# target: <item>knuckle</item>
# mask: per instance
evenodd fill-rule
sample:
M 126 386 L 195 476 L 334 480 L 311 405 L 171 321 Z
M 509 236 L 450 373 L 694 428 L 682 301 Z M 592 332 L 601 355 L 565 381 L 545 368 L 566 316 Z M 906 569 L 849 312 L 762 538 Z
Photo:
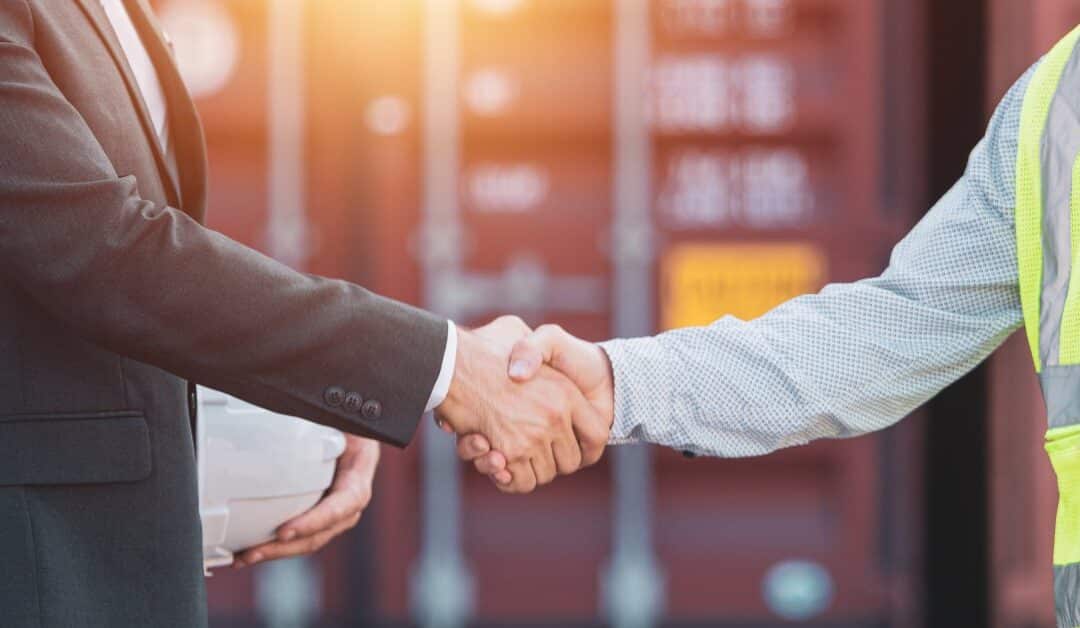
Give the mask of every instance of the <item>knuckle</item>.
M 581 443 L 583 448 L 588 448 L 603 447 L 607 441 L 607 433 L 591 429 L 583 429 L 580 438 Z
M 506 458 L 511 461 L 517 462 L 521 460 L 525 457 L 528 448 L 519 440 L 515 439 L 515 441 L 507 445 L 503 450 L 503 452 Z
M 499 467 L 487 459 L 482 459 L 484 460 L 479 461 L 476 467 L 479 472 L 486 475 L 490 475 L 499 472 Z
M 568 414 L 568 408 L 578 405 L 580 401 L 577 397 L 579 390 L 572 382 L 565 378 L 560 378 L 555 383 L 557 390 L 558 400 L 553 400 L 554 411 L 560 415 Z
M 549 441 L 545 430 L 536 430 L 531 432 L 529 436 L 530 450 L 534 450 L 544 446 Z
M 308 523 L 309 519 L 306 514 L 294 519 L 279 527 L 279 532 L 284 532 L 289 531 L 293 532 L 295 537 L 303 536 L 306 532 L 309 525 Z
M 352 511 L 352 507 L 354 500 L 359 500 L 359 493 L 353 493 L 348 500 L 342 500 L 342 502 L 334 505 L 334 517 L 326 522 L 326 526 L 333 525 L 335 521 L 342 521 L 348 518 Z
M 469 437 L 468 447 L 473 455 L 479 455 L 485 453 L 489 450 L 487 439 L 481 435 L 477 434 Z
M 545 420 L 549 422 L 561 422 L 566 413 L 565 408 L 569 400 L 569 390 L 568 385 L 561 382 L 556 382 L 553 394 L 546 396 L 542 401 L 540 407 L 541 412 Z
M 523 319 L 516 315 L 505 315 L 500 317 L 497 319 L 503 323 L 519 330 L 523 329 L 527 331 L 529 328 Z

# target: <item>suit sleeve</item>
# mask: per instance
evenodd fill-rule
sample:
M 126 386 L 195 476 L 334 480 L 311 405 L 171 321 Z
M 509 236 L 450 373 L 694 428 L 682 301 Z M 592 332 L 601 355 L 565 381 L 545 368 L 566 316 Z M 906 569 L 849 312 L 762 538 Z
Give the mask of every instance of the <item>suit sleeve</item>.
M 345 282 L 304 275 L 204 227 L 176 208 L 155 205 L 141 198 L 134 177 L 119 176 L 85 122 L 55 86 L 34 50 L 32 17 L 23 0 L 0 1 L 0 271 L 59 320 L 100 346 L 270 408 L 403 446 L 411 439 L 437 376 L 447 336 L 446 321 Z M 350 391 L 373 403 L 366 414 L 341 398 Z

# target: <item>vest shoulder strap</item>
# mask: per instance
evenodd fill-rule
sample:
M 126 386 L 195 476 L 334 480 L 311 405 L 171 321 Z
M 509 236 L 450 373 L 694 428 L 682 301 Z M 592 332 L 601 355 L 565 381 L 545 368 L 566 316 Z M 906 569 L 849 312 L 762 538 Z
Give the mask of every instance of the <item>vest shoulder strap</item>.
M 1040 331 L 1043 272 L 1043 215 L 1044 211 L 1042 147 L 1053 100 L 1059 89 L 1063 72 L 1080 38 L 1080 27 L 1077 27 L 1046 55 L 1029 83 L 1024 99 L 1021 116 L 1016 167 L 1016 200 L 1015 217 L 1020 295 L 1026 332 L 1036 370 L 1041 372 L 1043 364 L 1040 349 Z

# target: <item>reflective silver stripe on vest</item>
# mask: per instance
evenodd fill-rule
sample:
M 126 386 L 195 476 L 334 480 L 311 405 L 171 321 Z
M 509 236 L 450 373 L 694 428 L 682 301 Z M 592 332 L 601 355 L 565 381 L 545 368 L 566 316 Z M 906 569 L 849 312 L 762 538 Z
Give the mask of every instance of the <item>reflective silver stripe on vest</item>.
M 1054 585 L 1056 604 L 1055 612 L 1058 628 L 1077 628 L 1080 624 L 1080 605 L 1076 604 L 1077 594 L 1080 590 L 1080 564 L 1071 564 L 1063 566 L 1054 566 Z
M 1076 157 L 1080 151 L 1080 53 L 1074 50 L 1063 72 L 1058 89 L 1051 104 L 1041 143 L 1043 204 L 1043 269 L 1041 302 L 1040 353 L 1045 368 L 1059 365 L 1061 321 L 1068 289 L 1072 262 L 1070 237 L 1072 174 Z M 1061 427 L 1052 423 L 1050 427 Z
M 1049 428 L 1051 429 L 1080 424 L 1080 368 L 1073 366 L 1045 367 L 1039 378 L 1047 408 Z

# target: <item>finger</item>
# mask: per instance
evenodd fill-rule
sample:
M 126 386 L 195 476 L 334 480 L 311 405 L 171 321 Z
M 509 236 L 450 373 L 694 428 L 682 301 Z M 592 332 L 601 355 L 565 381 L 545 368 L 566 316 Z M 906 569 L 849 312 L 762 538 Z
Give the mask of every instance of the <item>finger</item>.
M 582 453 L 577 440 L 573 438 L 561 437 L 554 441 L 552 445 L 552 449 L 557 469 L 560 474 L 567 475 L 575 472 L 581 467 L 582 459 Z
M 509 483 L 503 485 L 499 485 L 500 490 L 505 492 L 518 494 L 529 493 L 535 490 L 537 482 L 535 473 L 528 459 L 510 464 L 509 469 L 512 479 Z
M 457 452 L 460 459 L 467 462 L 473 461 L 490 452 L 491 448 L 490 443 L 486 437 L 480 434 L 469 434 L 458 439 L 457 446 Z
M 499 351 L 508 352 L 514 342 L 528 335 L 532 331 L 524 321 L 515 316 L 502 316 L 488 324 L 472 331 L 478 336 L 485 339 L 499 347 Z
M 333 490 L 311 510 L 280 527 L 278 534 L 278 540 L 286 542 L 303 537 L 307 537 L 335 526 L 359 513 L 367 506 L 370 499 L 370 492 L 349 484 Z
M 558 471 L 552 447 L 548 446 L 537 452 L 537 455 L 530 459 L 531 464 L 536 477 L 537 485 L 542 486 L 550 483 L 557 477 Z
M 330 540 L 356 525 L 363 514 L 359 512 L 329 529 L 321 530 L 310 536 L 299 537 L 289 542 L 273 541 L 245 551 L 235 559 L 235 564 L 239 567 L 257 564 L 261 562 L 294 556 L 309 554 L 322 548 Z
M 602 417 L 589 402 L 574 403 L 571 409 L 573 428 L 581 456 L 581 466 L 590 466 L 599 461 L 607 444 L 609 432 Z
M 491 476 L 495 483 L 499 486 L 503 486 L 508 485 L 512 482 L 513 478 L 512 473 L 508 470 L 503 470 L 498 472 Z
M 565 331 L 561 326 L 549 324 L 540 327 L 527 337 L 517 342 L 511 352 L 508 374 L 512 380 L 522 382 L 531 379 L 542 364 L 546 364 L 576 380 L 573 363 L 565 363 L 564 356 L 577 339 Z
M 238 567 L 248 566 L 271 560 L 311 554 L 321 549 L 334 538 L 354 527 L 360 521 L 362 513 L 358 512 L 352 516 L 328 529 L 322 530 L 310 536 L 299 537 L 290 542 L 274 541 L 245 551 L 236 558 L 234 564 Z
M 541 367 L 545 362 L 544 350 L 531 336 L 517 341 L 514 345 L 509 358 L 508 375 L 512 380 L 519 382 L 525 382 L 534 378 Z
M 474 460 L 474 466 L 479 473 L 491 476 L 506 471 L 507 462 L 504 456 L 498 452 L 492 452 Z

